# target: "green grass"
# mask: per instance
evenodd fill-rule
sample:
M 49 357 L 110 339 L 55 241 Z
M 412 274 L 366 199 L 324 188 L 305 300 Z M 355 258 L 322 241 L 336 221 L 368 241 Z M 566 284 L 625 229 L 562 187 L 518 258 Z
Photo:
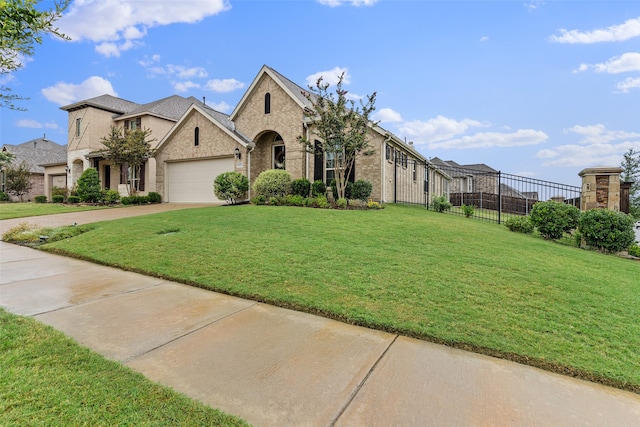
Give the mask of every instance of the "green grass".
M 15 202 L 13 203 L 0 203 L 0 220 L 25 217 L 46 215 L 64 213 L 75 212 L 99 209 L 112 208 L 107 206 L 78 206 L 47 203 L 39 203 L 27 202 L 21 203 Z
M 245 205 L 233 207 L 190 209 L 96 224 L 96 229 L 71 239 L 47 244 L 43 248 L 252 299 L 492 355 L 634 391 L 640 392 L 640 325 L 637 318 L 640 305 L 640 263 L 511 232 L 501 225 L 427 211 L 421 208 L 391 205 L 380 211 L 346 211 Z
M 12 315 L 0 308 L 0 425 L 7 426 L 117 426 L 237 426 L 248 425 L 241 420 L 225 414 L 160 385 L 147 380 L 144 376 L 118 363 L 110 361 L 76 343 L 59 332 L 30 318 Z

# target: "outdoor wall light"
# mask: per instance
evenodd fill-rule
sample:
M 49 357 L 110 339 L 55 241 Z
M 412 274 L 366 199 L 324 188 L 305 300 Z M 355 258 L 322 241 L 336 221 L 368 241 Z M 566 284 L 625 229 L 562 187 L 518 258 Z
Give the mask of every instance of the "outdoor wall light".
M 241 153 L 239 148 L 237 146 L 234 151 L 234 155 L 239 161 L 241 158 Z
M 66 165 L 65 168 L 66 173 L 68 174 L 70 171 L 70 169 L 68 165 Z

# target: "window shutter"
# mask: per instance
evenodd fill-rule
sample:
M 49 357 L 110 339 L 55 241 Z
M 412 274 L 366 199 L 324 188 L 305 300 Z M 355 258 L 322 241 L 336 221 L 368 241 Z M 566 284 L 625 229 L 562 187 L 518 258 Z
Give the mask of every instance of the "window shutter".
M 140 167 L 139 187 L 140 192 L 145 190 L 145 163 L 143 163 Z
M 316 140 L 314 144 L 314 181 L 319 180 L 323 180 L 323 159 L 321 143 Z

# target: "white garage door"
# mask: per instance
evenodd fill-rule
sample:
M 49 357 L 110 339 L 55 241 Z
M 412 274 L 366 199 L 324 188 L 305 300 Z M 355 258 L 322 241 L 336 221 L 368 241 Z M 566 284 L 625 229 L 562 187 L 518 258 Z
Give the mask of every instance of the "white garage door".
M 164 198 L 170 202 L 194 203 L 219 202 L 213 191 L 213 182 L 218 175 L 223 172 L 232 171 L 234 166 L 234 158 L 219 159 L 202 160 L 170 163 L 167 164 L 167 197 Z

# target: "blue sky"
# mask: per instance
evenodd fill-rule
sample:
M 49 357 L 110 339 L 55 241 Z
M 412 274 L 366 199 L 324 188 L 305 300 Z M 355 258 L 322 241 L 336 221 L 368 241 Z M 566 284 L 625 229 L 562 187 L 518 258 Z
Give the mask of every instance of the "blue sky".
M 20 70 L 4 78 L 2 83 L 31 100 L 21 104 L 28 109 L 27 113 L 1 109 L 1 143 L 17 144 L 42 136 L 62 144 L 67 142 L 67 115 L 58 107 L 106 93 L 142 104 L 172 95 L 206 97 L 207 104 L 229 114 L 264 63 L 304 87 L 320 74 L 329 82 L 344 70 L 347 90 L 354 99 L 377 91 L 376 117 L 382 127 L 411 142 L 426 158 L 437 157 L 463 164 L 484 163 L 500 171 L 579 186 L 578 172 L 587 166 L 619 166 L 623 153 L 632 148 L 640 151 L 640 1 L 477 1 L 327 0 L 254 1 L 242 0 L 75 0 L 59 24 L 60 30 L 72 37 L 71 43 L 47 38 Z M 39 7 L 51 7 L 52 1 L 42 1 Z

